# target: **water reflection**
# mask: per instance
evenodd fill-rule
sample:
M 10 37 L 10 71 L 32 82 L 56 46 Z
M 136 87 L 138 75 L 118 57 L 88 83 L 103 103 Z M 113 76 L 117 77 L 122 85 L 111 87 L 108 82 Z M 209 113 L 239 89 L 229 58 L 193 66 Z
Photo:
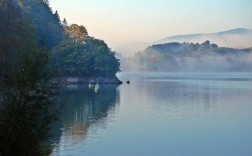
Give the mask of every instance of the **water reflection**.
M 125 82 L 127 79 L 131 79 L 134 86 L 134 89 L 132 86 L 128 96 L 137 97 L 141 97 L 142 101 L 144 101 L 155 107 L 159 106 L 168 107 L 183 106 L 181 107 L 189 106 L 193 108 L 200 106 L 204 106 L 205 109 L 209 109 L 213 106 L 218 103 L 224 104 L 231 99 L 238 99 L 242 96 L 247 97 L 251 97 L 251 91 L 250 93 L 252 82 L 251 74 L 198 74 L 139 74 L 137 75 L 124 75 L 121 77 Z
M 157 74 L 155 77 L 146 75 L 127 76 L 119 78 L 124 81 L 130 80 L 130 85 L 125 84 L 120 86 L 120 93 L 116 87 L 108 88 L 101 86 L 97 95 L 93 89 L 88 89 L 88 87 L 72 86 L 65 87 L 60 98 L 66 103 L 58 128 L 55 128 L 55 133 L 59 132 L 58 142 L 58 146 L 55 150 L 56 155 L 104 155 L 108 156 L 112 155 L 129 156 L 139 155 L 152 156 L 157 155 L 161 156 L 172 155 L 180 156 L 189 155 L 199 156 L 226 155 L 230 156 L 245 155 L 251 155 L 252 133 L 251 131 L 252 127 L 251 117 L 252 107 L 251 103 L 252 97 L 252 81 L 240 79 L 229 80 L 203 79 L 171 79 L 167 76 Z M 117 109 L 120 102 L 120 111 Z M 243 75 L 236 75 L 243 78 Z M 111 124 L 111 120 L 116 121 Z M 215 77 L 223 77 L 218 75 Z
M 156 81 L 154 82 L 153 82 L 149 85 L 144 85 L 146 86 L 145 90 L 149 91 L 146 93 L 148 97 L 152 96 L 154 101 L 157 101 L 156 104 L 163 105 L 167 107 L 174 107 L 174 106 L 178 107 L 182 105 L 182 107 L 188 106 L 192 108 L 196 106 L 200 106 L 200 105 L 205 107 L 205 109 L 210 109 L 211 105 L 217 103 L 218 98 L 221 94 L 221 90 L 220 90 L 212 85 L 210 81 L 199 82 L 198 80 L 196 84 L 191 84 L 188 82 L 174 82 L 172 81 L 168 82 Z M 205 84 L 203 85 L 201 84 L 203 83 Z
M 94 89 L 87 86 L 69 85 L 62 88 L 62 92 L 59 97 L 59 98 L 64 104 L 59 121 L 58 123 L 54 125 L 53 132 L 55 136 L 54 143 L 57 147 L 55 149 L 55 153 L 62 148 L 70 148 L 75 145 L 85 140 L 89 133 L 89 130 L 93 134 L 100 129 L 103 129 L 108 123 L 114 115 L 118 106 L 120 100 L 119 91 L 116 85 L 102 85 L 97 93 Z

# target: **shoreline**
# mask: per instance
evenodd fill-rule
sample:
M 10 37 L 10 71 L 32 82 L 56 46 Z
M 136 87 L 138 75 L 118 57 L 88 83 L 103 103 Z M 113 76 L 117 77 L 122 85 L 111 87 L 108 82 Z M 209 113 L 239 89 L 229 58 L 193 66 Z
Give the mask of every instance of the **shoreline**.
M 115 84 L 122 85 L 120 84 L 124 83 L 115 76 L 93 76 L 89 77 L 57 77 L 54 79 L 62 84 L 90 84 L 88 83 L 95 84 L 97 83 L 102 84 Z

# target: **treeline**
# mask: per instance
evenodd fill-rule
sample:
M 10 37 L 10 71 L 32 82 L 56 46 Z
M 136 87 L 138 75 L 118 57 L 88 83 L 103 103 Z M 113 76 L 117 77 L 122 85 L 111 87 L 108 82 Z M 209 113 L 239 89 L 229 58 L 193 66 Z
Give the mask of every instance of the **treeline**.
M 57 11 L 53 12 L 49 5 L 49 0 L 1 0 L 0 3 L 0 156 L 17 155 L 50 155 L 52 148 L 48 141 L 50 126 L 55 120 L 58 109 L 58 105 L 54 102 L 54 98 L 57 93 L 58 88 L 53 78 L 57 76 L 92 76 L 113 75 L 120 70 L 120 62 L 114 57 L 114 53 L 109 49 L 105 42 L 89 36 L 85 27 L 76 25 L 68 26 L 66 19 L 61 21 Z
M 60 19 L 59 15 L 57 11 L 53 13 L 52 9 L 49 6 L 49 1 L 47 0 L 16 0 L 18 7 L 20 7 L 22 15 L 30 20 L 31 24 L 36 28 L 36 39 L 38 43 L 42 41 L 43 39 L 45 42 L 45 46 L 49 49 L 50 49 L 59 44 L 62 40 L 63 26 Z
M 224 47 L 220 47 L 216 44 L 209 41 L 206 41 L 202 43 L 175 43 L 177 42 L 171 43 L 167 43 L 163 44 L 153 45 L 147 48 L 144 52 L 144 53 L 149 54 L 155 54 L 159 53 L 160 54 L 169 54 L 177 56 L 186 57 L 194 57 L 199 56 L 206 55 L 210 53 L 217 53 L 221 55 L 230 54 L 230 55 L 234 54 L 245 53 L 249 52 L 248 50 L 244 49 L 237 49 Z
M 69 26 L 66 20 L 61 21 L 57 11 L 53 13 L 52 9 L 49 6 L 49 0 L 13 0 L 9 1 L 5 0 L 0 2 L 3 7 L 1 7 L 0 40 L 0 62 L 1 60 L 0 68 L 1 80 L 8 76 L 10 69 L 6 69 L 11 65 L 16 66 L 13 62 L 16 62 L 15 58 L 17 53 L 13 45 L 18 44 L 18 46 L 24 46 L 28 39 L 27 34 L 35 36 L 32 40 L 36 41 L 37 45 L 41 46 L 43 45 L 46 49 L 50 51 L 51 64 L 57 72 L 57 76 L 115 76 L 116 73 L 120 71 L 120 61 L 115 58 L 115 54 L 107 45 L 104 41 L 93 38 L 95 37 L 90 37 L 85 27 L 74 24 Z M 8 2 L 13 4 L 5 9 L 4 5 Z M 10 26 L 8 26 L 8 22 L 15 22 Z M 31 33 L 26 33 L 25 31 L 29 31 Z
M 220 47 L 216 44 L 207 41 L 202 43 L 170 43 L 153 45 L 149 47 L 142 52 L 136 53 L 135 57 L 130 59 L 126 59 L 124 64 L 125 70 L 129 70 L 134 71 L 135 68 L 139 71 L 149 71 L 153 72 L 157 71 L 164 72 L 238 72 L 251 71 L 252 63 L 252 56 L 251 49 L 237 49 L 222 47 Z
M 22 50 L 29 44 L 35 44 L 40 47 L 42 47 L 49 51 L 56 46 L 62 41 L 63 27 L 56 11 L 54 14 L 48 4 L 50 2 L 43 0 L 2 0 L 0 3 L 0 39 L 0 72 L 1 76 L 0 79 L 1 81 L 16 77 L 13 72 L 18 68 L 18 60 L 22 54 Z
M 64 22 L 64 38 L 62 42 L 54 49 L 53 54 L 53 64 L 55 64 L 58 70 L 58 74 L 61 76 L 114 76 L 120 69 L 120 64 L 119 60 L 115 58 L 115 52 L 112 52 L 111 50 L 104 41 L 100 40 L 94 38 L 89 36 L 87 31 L 85 27 L 74 24 L 68 26 L 66 22 Z

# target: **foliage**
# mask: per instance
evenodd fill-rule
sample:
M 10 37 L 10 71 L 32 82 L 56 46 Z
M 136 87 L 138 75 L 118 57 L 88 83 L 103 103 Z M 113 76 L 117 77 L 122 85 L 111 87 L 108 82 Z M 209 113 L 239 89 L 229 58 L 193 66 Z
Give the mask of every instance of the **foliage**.
M 32 43 L 35 38 L 35 33 L 34 35 L 35 30 L 33 26 L 29 23 L 28 19 L 22 16 L 21 13 L 21 9 L 16 5 L 15 4 L 13 0 L 4 0 L 0 1 L 0 75 L 1 73 L 0 81 L 2 82 L 4 79 L 10 81 L 15 76 L 11 76 L 16 72 L 15 66 L 17 66 L 17 57 L 20 52 L 20 49 L 23 49 L 28 42 Z
M 252 63 L 250 58 L 252 58 L 252 53 L 249 52 L 249 49 L 235 49 L 223 47 L 219 47 L 218 45 L 213 43 L 211 45 L 210 41 L 207 41 L 201 44 L 197 43 L 169 43 L 153 45 L 148 48 L 142 52 L 137 53 L 133 60 L 127 60 L 126 64 L 133 64 L 138 67 L 142 70 L 151 71 L 157 71 L 168 72 L 172 71 L 177 72 L 179 71 L 184 72 L 216 72 L 237 71 L 251 71 Z
M 15 0 L 4 0 L 0 2 L 0 42 L 1 76 L 2 76 L 1 83 L 0 110 L 0 155 L 50 155 L 50 145 L 47 144 L 47 140 L 49 135 L 49 125 L 55 120 L 57 108 L 53 103 L 54 96 L 58 86 L 51 81 L 52 74 L 51 69 L 48 65 L 49 55 L 42 41 L 41 47 L 37 46 L 36 42 L 36 33 L 34 25 L 32 25 L 27 17 L 22 14 L 22 10 Z
M 86 42 L 84 41 L 88 39 L 88 33 L 85 27 L 83 26 L 78 26 L 77 24 L 73 24 L 69 26 L 67 26 L 67 22 L 65 21 L 64 20 L 65 25 L 64 23 L 65 27 L 65 32 L 67 36 L 71 38 L 73 42 Z
M 119 60 L 115 58 L 115 53 L 110 50 L 107 45 L 104 41 L 89 37 L 85 27 L 81 26 L 76 26 L 78 25 L 74 24 L 66 28 L 66 35 L 65 39 L 57 48 L 54 53 L 55 63 L 58 68 L 59 72 L 61 76 L 114 76 L 120 69 L 120 64 Z
M 50 151 L 50 146 L 46 144 L 49 133 L 49 126 L 56 118 L 56 106 L 53 105 L 53 98 L 57 87 L 55 84 L 49 83 L 50 75 L 46 74 L 49 70 L 47 66 L 47 53 L 42 49 L 38 48 L 34 45 L 29 45 L 22 53 L 18 64 L 19 64 L 17 71 L 17 79 L 15 83 L 11 85 L 4 85 L 3 97 L 4 99 L 0 113 L 0 155 L 14 155 L 20 153 L 17 155 L 48 155 Z
M 15 77 L 10 75 L 17 71 L 12 71 L 16 65 L 18 53 L 21 51 L 28 42 L 32 42 L 36 41 L 40 46 L 43 40 L 45 47 L 50 49 L 60 43 L 62 39 L 63 29 L 59 16 L 57 12 L 53 13 L 49 6 L 49 2 L 45 0 L 2 0 L 0 3 L 0 80 L 13 78 Z
M 46 41 L 46 47 L 50 49 L 57 45 L 61 42 L 62 38 L 63 28 L 58 12 L 53 13 L 50 7 L 49 6 L 49 1 L 47 0 L 15 0 L 18 5 L 20 6 L 22 14 L 30 19 L 32 24 L 36 27 L 36 31 L 37 43 L 41 43 L 41 39 Z
M 2 32 L 0 38 L 3 43 L 0 43 L 0 56 L 1 62 L 0 67 L 1 81 L 7 73 L 9 74 L 13 73 L 8 69 L 6 67 L 11 65 L 16 67 L 15 61 L 16 63 L 15 57 L 19 50 L 13 50 L 16 39 L 20 46 L 25 45 L 27 41 L 36 40 L 37 44 L 41 44 L 41 41 L 45 41 L 44 45 L 49 49 L 54 49 L 53 55 L 55 60 L 53 65 L 57 66 L 59 71 L 60 75 L 65 76 L 75 75 L 76 76 L 94 76 L 115 75 L 120 69 L 120 61 L 115 58 L 114 54 L 103 41 L 95 39 L 89 36 L 85 27 L 74 24 L 68 26 L 67 22 L 64 18 L 62 25 L 57 10 L 54 14 L 49 6 L 49 1 L 43 0 L 12 0 L 11 2 L 15 8 L 9 8 L 8 12 L 3 8 L 3 14 L 8 13 L 9 16 L 14 15 L 16 10 L 18 14 L 16 18 L 10 17 L 17 24 L 9 24 L 15 28 L 10 27 L 6 27 L 6 21 L 1 22 L 0 27 Z M 17 29 L 17 33 L 23 33 L 23 35 L 15 33 L 17 37 L 7 34 L 3 36 L 4 32 L 11 32 L 13 29 Z M 29 33 L 35 36 L 35 39 L 26 38 L 29 30 L 33 30 Z M 25 20 L 17 20 L 19 19 L 23 19 L 26 18 L 27 25 L 19 22 Z M 6 17 L 5 15 L 0 18 Z M 11 29 L 9 31 L 5 29 Z
M 64 18 L 63 23 L 61 23 L 57 10 L 54 14 L 50 8 L 48 0 L 0 0 L 0 80 L 1 84 L 0 107 L 0 155 L 49 155 L 51 146 L 47 143 L 49 135 L 49 126 L 56 119 L 57 107 L 53 102 L 57 90 L 57 86 L 52 80 L 53 72 L 49 62 L 58 67 L 59 73 L 64 76 L 74 75 L 77 76 L 114 76 L 120 69 L 120 62 L 115 57 L 115 53 L 110 50 L 105 42 L 88 36 L 86 28 L 75 24 L 68 26 L 67 22 Z M 50 56 L 53 56 L 53 61 L 50 60 Z

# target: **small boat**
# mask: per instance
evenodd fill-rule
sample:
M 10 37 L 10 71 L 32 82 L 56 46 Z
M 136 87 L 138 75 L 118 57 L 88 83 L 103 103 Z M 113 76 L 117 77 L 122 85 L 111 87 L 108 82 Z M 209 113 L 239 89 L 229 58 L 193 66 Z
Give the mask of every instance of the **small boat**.
M 98 91 L 99 87 L 99 84 L 97 83 L 94 88 L 95 91 Z
M 130 84 L 130 81 L 129 80 L 125 83 Z

